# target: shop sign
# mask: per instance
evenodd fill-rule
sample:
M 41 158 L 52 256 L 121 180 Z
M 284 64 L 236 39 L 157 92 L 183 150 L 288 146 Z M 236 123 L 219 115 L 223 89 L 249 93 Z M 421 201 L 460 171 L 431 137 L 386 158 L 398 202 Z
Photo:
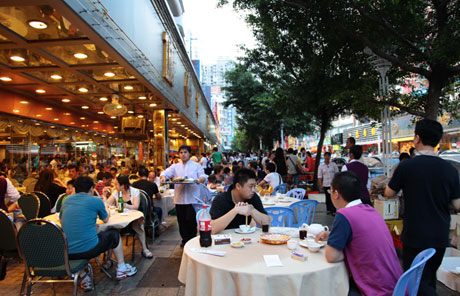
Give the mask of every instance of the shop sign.
M 331 144 L 334 145 L 342 145 L 343 143 L 343 134 L 341 133 L 337 134 L 336 134 L 331 137 Z

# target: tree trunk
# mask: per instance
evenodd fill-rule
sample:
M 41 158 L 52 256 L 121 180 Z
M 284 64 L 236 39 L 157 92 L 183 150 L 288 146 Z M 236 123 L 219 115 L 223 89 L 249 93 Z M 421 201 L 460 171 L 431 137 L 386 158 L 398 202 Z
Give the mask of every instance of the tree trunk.
M 436 71 L 433 69 L 432 79 L 429 79 L 428 95 L 425 106 L 426 118 L 434 120 L 437 120 L 439 109 L 439 103 L 442 92 L 442 88 L 447 80 L 447 78 L 442 78 L 446 75 L 440 71 Z
M 329 123 L 330 119 L 325 115 L 321 120 L 320 131 L 320 138 L 317 147 L 317 152 L 315 162 L 314 174 L 313 179 L 313 187 L 314 189 L 318 189 L 318 183 L 317 185 L 318 177 L 318 170 L 320 163 L 322 153 L 322 149 L 325 136 Z

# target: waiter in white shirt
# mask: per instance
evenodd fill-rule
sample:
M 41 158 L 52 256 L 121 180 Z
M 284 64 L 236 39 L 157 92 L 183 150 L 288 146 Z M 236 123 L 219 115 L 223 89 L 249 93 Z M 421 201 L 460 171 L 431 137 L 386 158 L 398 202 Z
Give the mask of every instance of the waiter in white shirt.
M 207 175 L 204 172 L 204 170 L 199 163 L 190 161 L 191 153 L 191 147 L 183 144 L 179 149 L 179 156 L 181 161 L 169 167 L 160 174 L 160 180 L 162 184 L 167 179 L 181 177 L 186 177 L 196 180 L 197 184 L 175 184 L 174 200 L 177 218 L 179 226 L 179 230 L 182 240 L 181 246 L 185 246 L 186 242 L 196 236 L 197 232 L 196 213 L 192 205 L 192 204 L 201 203 L 200 185 L 198 184 L 206 182 Z
M 335 174 L 339 172 L 338 168 L 336 164 L 330 161 L 331 157 L 331 152 L 324 152 L 324 163 L 320 164 L 318 171 L 318 179 L 321 190 L 324 190 L 326 198 L 326 206 L 328 214 L 335 215 L 336 209 L 332 203 L 331 199 L 330 190 L 330 186 Z

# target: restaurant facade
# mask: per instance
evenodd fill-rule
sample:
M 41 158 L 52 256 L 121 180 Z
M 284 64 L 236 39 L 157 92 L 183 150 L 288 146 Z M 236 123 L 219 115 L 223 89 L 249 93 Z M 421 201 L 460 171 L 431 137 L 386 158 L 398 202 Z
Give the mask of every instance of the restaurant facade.
M 0 1 L 0 159 L 12 163 L 26 161 L 30 167 L 35 156 L 62 155 L 67 157 L 81 153 L 106 157 L 113 155 L 135 155 L 138 160 L 153 160 L 156 166 L 164 167 L 170 155 L 176 152 L 179 146 L 185 144 L 190 145 L 194 154 L 198 155 L 219 143 L 216 133 L 216 123 L 184 45 L 181 27 L 175 22 L 183 12 L 182 1 L 82 1 L 58 0 L 10 1 Z

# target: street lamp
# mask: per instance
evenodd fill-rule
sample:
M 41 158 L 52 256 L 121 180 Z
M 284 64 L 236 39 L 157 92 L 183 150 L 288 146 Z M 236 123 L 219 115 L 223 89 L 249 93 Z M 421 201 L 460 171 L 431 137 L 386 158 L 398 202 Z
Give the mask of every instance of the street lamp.
M 391 118 L 390 109 L 388 105 L 386 105 L 383 110 L 381 115 L 382 119 L 382 136 L 383 158 L 384 173 L 388 178 L 392 164 L 391 157 L 392 148 L 391 129 Z M 369 55 L 368 60 L 380 74 L 379 85 L 379 95 L 382 100 L 389 95 L 389 81 L 387 75 L 388 70 L 391 68 L 391 63 L 387 60 L 380 57 L 375 54 L 370 48 L 366 47 L 364 50 L 365 54 Z

